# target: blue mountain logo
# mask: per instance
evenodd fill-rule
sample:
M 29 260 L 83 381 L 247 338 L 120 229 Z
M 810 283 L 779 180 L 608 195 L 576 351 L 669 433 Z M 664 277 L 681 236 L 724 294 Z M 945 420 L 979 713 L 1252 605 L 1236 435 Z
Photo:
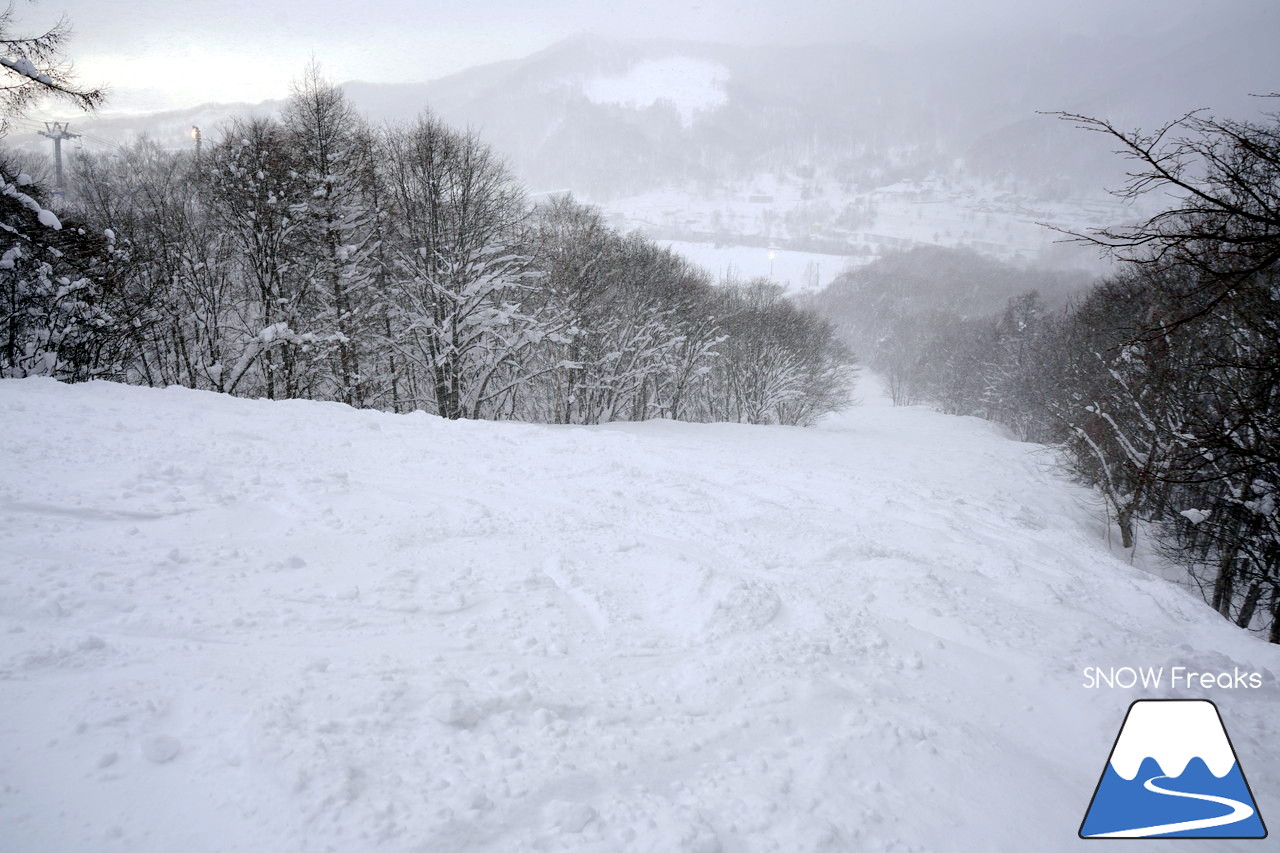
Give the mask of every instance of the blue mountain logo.
M 1083 838 L 1265 838 L 1268 834 L 1215 704 L 1207 700 L 1137 700 L 1130 706 L 1078 834 Z

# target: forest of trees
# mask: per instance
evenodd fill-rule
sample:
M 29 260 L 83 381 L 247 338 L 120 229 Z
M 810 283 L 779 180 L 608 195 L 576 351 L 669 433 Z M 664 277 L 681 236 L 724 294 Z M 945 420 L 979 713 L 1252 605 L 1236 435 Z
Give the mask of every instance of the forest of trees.
M 354 112 L 342 93 L 311 68 L 297 85 L 281 116 L 232 122 L 216 143 L 191 152 L 166 151 L 144 140 L 117 155 L 77 157 L 65 202 L 58 206 L 12 162 L 0 163 L 5 189 L 0 201 L 7 232 L 0 236 L 1 376 L 46 375 L 72 381 L 98 378 L 154 386 L 177 385 L 251 397 L 330 400 L 398 412 L 424 410 L 445 417 L 591 423 L 659 417 L 805 425 L 849 401 L 853 358 L 824 322 L 782 300 L 780 289 L 762 281 L 713 285 L 706 273 L 650 241 L 610 230 L 598 211 L 562 196 L 533 206 L 501 161 L 475 134 L 452 129 L 428 113 L 410 126 L 372 129 Z
M 1021 438 L 1057 446 L 1071 472 L 1100 491 L 1122 547 L 1133 548 L 1142 521 L 1154 532 L 1163 555 L 1183 565 L 1208 602 L 1226 618 L 1280 643 L 1280 115 L 1261 121 L 1217 120 L 1192 114 L 1149 135 L 1124 132 L 1099 119 L 1067 114 L 1066 120 L 1110 137 L 1132 161 L 1131 182 L 1119 192 L 1131 196 L 1158 190 L 1171 193 L 1181 201 L 1139 225 L 1074 236 L 1115 255 L 1118 271 L 1062 308 L 1051 308 L 1035 289 L 1012 297 L 994 315 L 929 298 L 905 309 L 900 298 L 876 301 L 856 275 L 835 284 L 815 303 L 862 346 L 871 365 L 886 375 L 897 403 L 930 402 L 951 413 L 980 416 L 1005 424 Z

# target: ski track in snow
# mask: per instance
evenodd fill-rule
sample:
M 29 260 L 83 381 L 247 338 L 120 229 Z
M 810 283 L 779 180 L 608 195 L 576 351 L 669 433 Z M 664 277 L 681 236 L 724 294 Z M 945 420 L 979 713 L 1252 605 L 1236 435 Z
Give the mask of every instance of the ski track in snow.
M 1143 782 L 1143 787 L 1154 793 L 1215 803 L 1229 807 L 1233 811 L 1222 816 L 1164 824 L 1120 831 L 1091 835 L 1087 838 L 1138 838 L 1224 826 L 1246 820 L 1254 815 L 1254 809 L 1246 803 L 1229 798 L 1213 795 L 1183 792 L 1162 788 L 1155 784 L 1158 779 L 1171 778 L 1166 776 L 1156 776 Z
M 1051 470 L 1046 453 L 978 420 L 890 406 L 868 376 L 859 406 L 812 429 L 656 422 L 587 428 L 465 422 L 352 410 L 338 404 L 238 400 L 200 392 L 30 380 L 0 381 L 0 560 L 0 849 L 20 851 L 511 851 L 1009 851 L 1075 849 L 1077 829 L 1128 703 L 1146 693 L 1082 688 L 1084 665 L 1264 670 L 1262 690 L 1214 692 L 1263 813 L 1280 810 L 1279 651 L 1227 625 L 1190 592 L 1149 576 L 1107 551 L 1099 506 Z

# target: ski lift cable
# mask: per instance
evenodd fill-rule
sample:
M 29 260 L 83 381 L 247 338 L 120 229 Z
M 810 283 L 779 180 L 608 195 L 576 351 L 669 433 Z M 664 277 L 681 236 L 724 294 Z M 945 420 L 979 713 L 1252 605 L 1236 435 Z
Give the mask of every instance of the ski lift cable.
M 89 141 L 98 145 L 109 147 L 123 153 L 126 149 L 122 145 L 92 134 L 82 133 L 81 137 Z

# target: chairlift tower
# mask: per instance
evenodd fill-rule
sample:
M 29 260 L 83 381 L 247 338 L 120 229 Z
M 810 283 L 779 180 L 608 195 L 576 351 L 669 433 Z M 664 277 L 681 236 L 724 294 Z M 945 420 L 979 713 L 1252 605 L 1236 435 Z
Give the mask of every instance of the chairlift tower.
M 56 178 L 55 185 L 55 197 L 60 200 L 64 199 L 65 187 L 62 154 L 62 142 L 69 139 L 80 138 L 80 134 L 69 133 L 69 122 L 44 122 L 46 129 L 38 134 L 51 139 L 54 145 L 55 171 Z

